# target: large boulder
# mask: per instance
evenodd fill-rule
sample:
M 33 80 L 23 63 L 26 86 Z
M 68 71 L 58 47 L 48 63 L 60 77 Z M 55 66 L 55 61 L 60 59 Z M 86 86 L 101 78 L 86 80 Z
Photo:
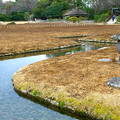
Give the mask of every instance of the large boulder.
M 108 82 L 107 85 L 110 86 L 117 88 L 120 88 L 120 77 L 113 77 L 115 78 L 111 78 Z
M 120 52 L 120 34 L 116 34 L 116 35 L 111 36 L 111 39 L 117 40 L 117 44 L 116 47 L 119 54 Z M 119 60 L 119 62 L 120 62 L 120 61 Z
M 97 61 L 102 62 L 112 62 L 112 60 L 111 59 L 103 58 L 104 59 L 100 59 Z
M 112 34 L 111 39 L 117 40 L 120 40 L 120 34 L 115 34 L 117 35 L 113 35 Z

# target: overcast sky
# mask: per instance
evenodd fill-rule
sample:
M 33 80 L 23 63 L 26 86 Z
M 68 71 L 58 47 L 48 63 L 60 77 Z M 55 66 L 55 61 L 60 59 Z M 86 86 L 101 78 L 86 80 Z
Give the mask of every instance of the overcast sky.
M 16 1 L 14 0 L 2 0 L 3 2 L 10 1 Z

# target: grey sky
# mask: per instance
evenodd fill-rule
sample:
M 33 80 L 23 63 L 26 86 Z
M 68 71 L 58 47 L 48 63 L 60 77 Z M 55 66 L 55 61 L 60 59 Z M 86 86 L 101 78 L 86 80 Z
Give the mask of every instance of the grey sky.
M 3 2 L 10 1 L 16 1 L 14 0 L 2 0 Z

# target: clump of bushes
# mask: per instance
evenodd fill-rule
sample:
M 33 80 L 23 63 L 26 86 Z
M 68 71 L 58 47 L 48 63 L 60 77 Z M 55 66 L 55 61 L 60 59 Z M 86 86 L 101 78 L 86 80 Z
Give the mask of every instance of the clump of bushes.
M 0 14 L 0 21 L 10 21 L 10 17 L 9 16 L 4 14 Z
M 76 17 L 72 16 L 74 17 L 70 17 L 69 20 L 70 21 L 74 22 L 73 23 L 81 21 L 80 20 L 80 19 Z
M 95 15 L 94 17 L 94 21 L 97 22 L 100 17 L 100 15 Z
M 17 24 L 15 22 L 11 22 L 6 25 L 12 25 Z
M 12 12 L 12 13 L 5 15 L 7 14 L 0 14 L 0 21 L 22 21 L 27 20 L 25 21 L 29 20 L 30 16 L 30 13 L 28 12 L 23 13 L 25 12 Z
M 117 22 L 120 22 L 120 15 L 118 16 L 117 17 Z
M 67 21 L 70 21 L 74 23 L 79 22 L 84 19 L 83 18 L 83 17 L 78 18 L 78 17 L 73 16 L 73 17 L 68 16 L 64 19 Z
M 100 15 L 95 15 L 94 19 L 96 23 L 97 22 L 105 22 L 109 17 L 111 13 L 109 12 L 105 13 L 104 13 Z
M 66 16 L 65 19 L 67 21 L 69 21 L 70 16 Z

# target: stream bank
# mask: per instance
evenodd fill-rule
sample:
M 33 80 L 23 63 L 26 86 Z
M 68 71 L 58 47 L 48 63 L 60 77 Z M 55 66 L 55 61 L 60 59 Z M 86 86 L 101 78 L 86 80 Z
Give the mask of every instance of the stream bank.
M 30 100 L 19 96 L 14 90 L 12 83 L 12 77 L 14 73 L 24 66 L 28 65 L 35 62 L 44 60 L 50 58 L 61 56 L 63 56 L 69 53 L 69 54 L 73 54 L 86 51 L 97 49 L 103 47 L 98 45 L 99 46 L 87 44 L 86 45 L 76 48 L 68 50 L 70 49 L 68 49 L 63 51 L 59 50 L 58 53 L 56 50 L 54 53 L 40 54 L 35 55 L 33 53 L 31 57 L 30 54 L 21 56 L 15 56 L 15 58 L 14 59 L 12 55 L 12 58 L 7 57 L 4 59 L 2 58 L 0 62 L 0 81 L 1 79 L 0 86 L 0 108 L 1 106 L 0 115 L 0 119 L 3 120 L 41 120 L 39 119 L 46 120 L 58 120 L 56 119 L 63 120 L 75 120 L 78 118 L 71 117 L 52 110 L 37 104 L 38 103 L 33 102 Z M 85 120 L 81 118 L 80 120 Z
M 81 116 L 87 117 L 93 119 L 110 120 L 108 119 L 114 120 L 118 120 L 119 118 L 119 114 L 120 110 L 119 105 L 117 102 L 120 98 L 119 94 L 120 92 L 118 89 L 115 89 L 110 87 L 106 84 L 108 79 L 112 77 L 114 77 L 120 74 L 119 69 L 120 69 L 116 60 L 116 57 L 118 57 L 118 55 L 114 48 L 108 48 L 106 49 L 97 50 L 93 51 L 90 51 L 82 53 L 78 53 L 74 55 L 66 55 L 68 56 L 54 58 L 32 64 L 21 69 L 14 74 L 13 79 L 14 86 L 16 91 L 18 91 L 23 94 L 36 99 L 36 100 L 41 102 L 41 100 L 48 104 L 48 103 L 56 108 L 61 108 L 59 109 L 63 111 L 65 110 L 69 113 L 73 113 L 73 115 L 78 114 Z M 98 60 L 103 58 L 112 59 L 112 62 L 98 62 L 100 61 Z M 115 67 L 118 71 L 112 71 Z M 114 101 L 114 105 L 110 103 Z M 102 65 L 102 70 L 101 68 Z

